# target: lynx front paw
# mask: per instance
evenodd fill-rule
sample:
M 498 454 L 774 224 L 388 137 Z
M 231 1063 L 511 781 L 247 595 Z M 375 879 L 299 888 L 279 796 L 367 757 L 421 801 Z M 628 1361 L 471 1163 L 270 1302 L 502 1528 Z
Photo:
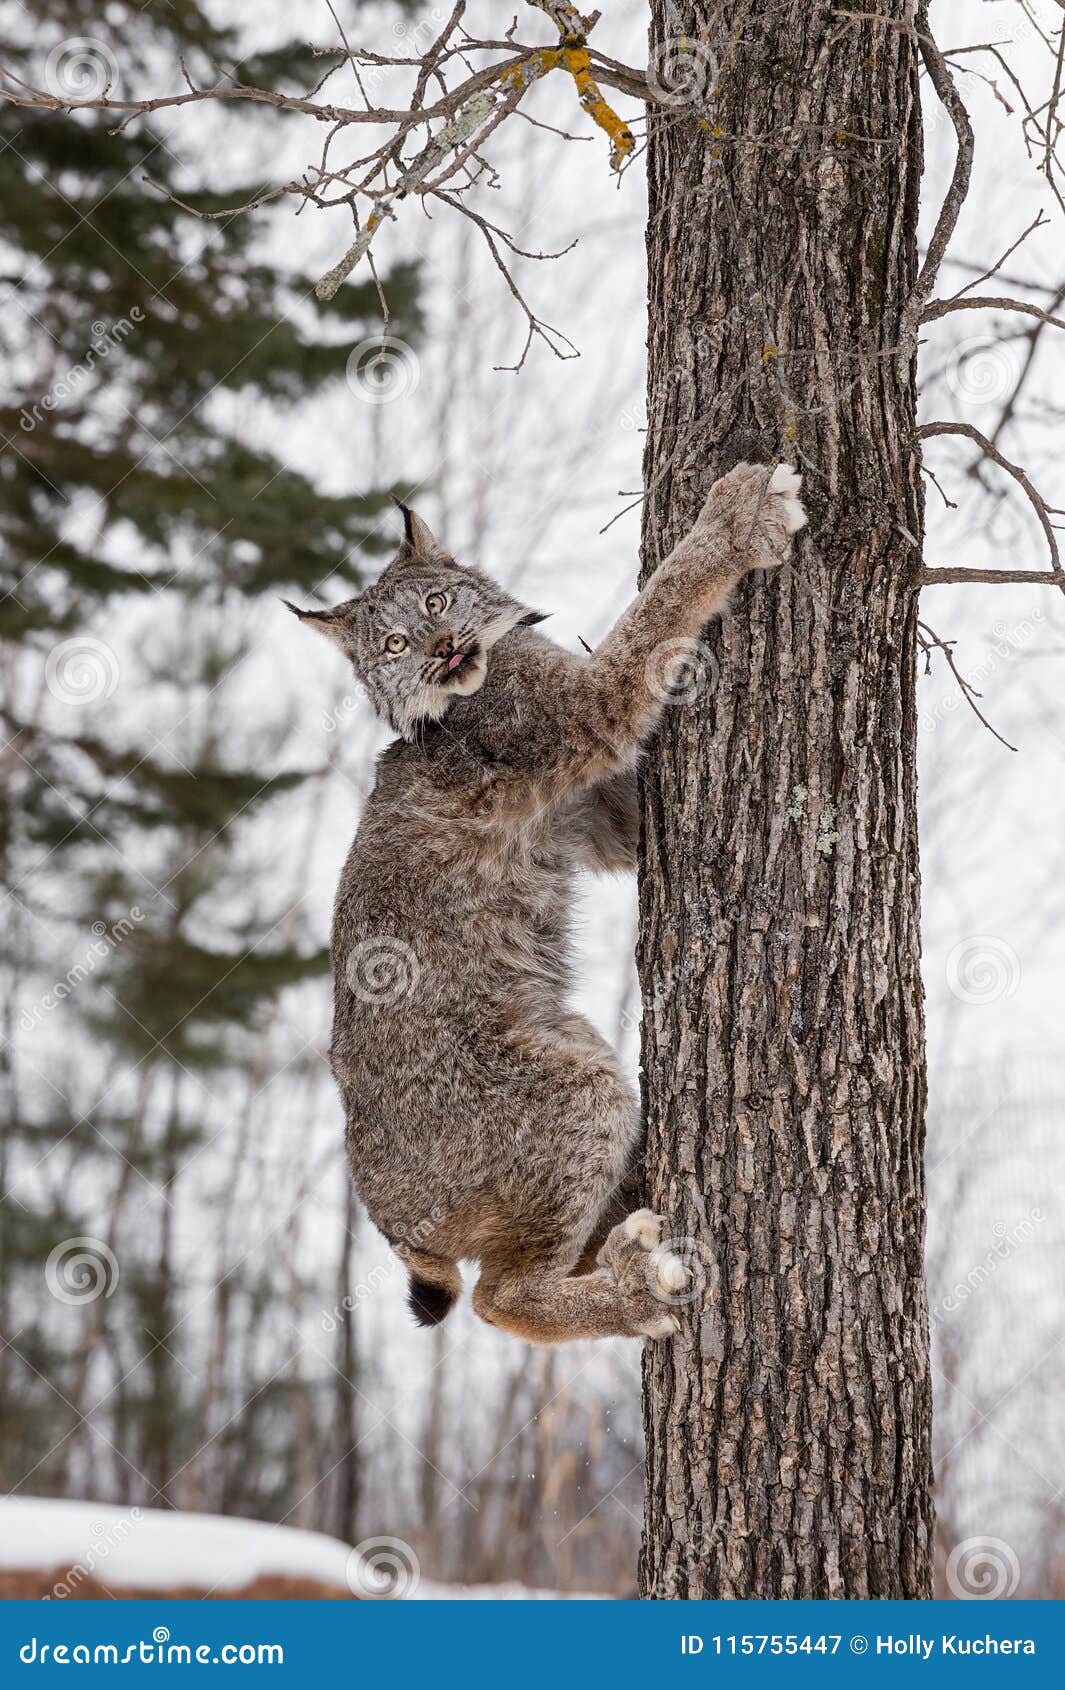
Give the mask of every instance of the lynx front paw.
M 767 493 L 779 499 L 782 518 L 787 534 L 794 534 L 807 524 L 808 517 L 799 497 L 803 477 L 789 465 L 781 463 L 774 470 L 768 484 Z
M 792 466 L 782 463 L 770 472 L 764 465 L 741 463 L 717 481 L 707 497 L 695 533 L 723 532 L 727 539 L 737 579 L 752 569 L 770 569 L 786 561 L 792 537 L 808 520 L 799 496 L 802 478 Z

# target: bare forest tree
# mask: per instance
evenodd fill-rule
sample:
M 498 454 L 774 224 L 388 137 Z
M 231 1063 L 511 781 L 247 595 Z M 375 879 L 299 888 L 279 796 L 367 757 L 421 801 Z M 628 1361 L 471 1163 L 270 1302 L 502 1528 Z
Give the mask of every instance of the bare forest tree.
M 566 331 L 540 318 L 516 278 L 525 251 L 482 209 L 500 127 L 533 116 L 533 89 L 545 78 L 566 79 L 619 175 L 645 150 L 649 177 L 648 420 L 644 483 L 644 579 L 691 523 L 712 479 L 741 458 L 798 463 L 812 519 L 793 560 L 774 580 L 746 586 L 674 685 L 686 707 L 671 712 L 644 771 L 640 936 L 648 1198 L 668 1215 L 696 1278 L 679 1339 L 646 1354 L 647 1499 L 640 1589 L 648 1597 L 928 1597 L 932 1590 L 931 1381 L 923 1269 L 925 1084 L 916 798 L 916 679 L 920 662 L 946 661 L 980 715 L 950 645 L 918 616 L 921 587 L 956 582 L 1065 585 L 1053 506 L 1001 446 L 1005 415 L 988 434 L 965 422 L 916 419 L 921 327 L 958 311 L 1020 317 L 1031 348 L 1063 326 L 1060 293 L 1041 304 L 986 288 L 1043 222 L 1042 214 L 954 295 L 938 291 L 942 267 L 969 188 L 974 140 L 960 84 L 977 75 L 1017 110 L 1033 165 L 1060 211 L 1064 23 L 1038 30 L 1046 86 L 1033 91 L 998 42 L 956 50 L 935 39 L 924 4 L 896 0 L 862 11 L 828 0 L 651 0 L 648 64 L 633 68 L 598 48 L 600 19 L 559 0 L 533 0 L 499 39 L 472 33 L 460 0 L 439 26 L 414 21 L 403 53 L 350 41 L 340 4 L 313 91 L 249 84 L 224 66 L 205 77 L 183 62 L 167 91 L 55 93 L 5 72 L 2 99 L 33 112 L 107 111 L 123 127 L 150 113 L 217 102 L 257 103 L 316 122 L 323 139 L 303 173 L 214 218 L 287 196 L 351 222 L 317 291 L 323 301 L 376 263 L 393 223 L 424 207 L 464 218 L 487 247 L 523 324 L 514 369 L 541 343 L 568 358 Z M 1034 513 L 1048 557 L 1013 570 L 924 565 L 923 458 L 943 438 L 974 447 L 982 473 L 1005 474 Z M 921 256 L 922 74 L 955 133 L 954 171 Z M 327 85 L 339 70 L 354 71 L 360 102 L 334 104 Z

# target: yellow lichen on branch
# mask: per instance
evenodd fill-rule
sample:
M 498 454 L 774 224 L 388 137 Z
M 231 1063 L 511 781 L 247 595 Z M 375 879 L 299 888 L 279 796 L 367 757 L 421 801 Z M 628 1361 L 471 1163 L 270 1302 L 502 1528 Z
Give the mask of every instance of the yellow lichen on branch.
M 531 85 L 554 70 L 562 68 L 572 77 L 581 106 L 611 141 L 610 166 L 619 171 L 636 146 L 632 131 L 604 98 L 591 72 L 591 59 L 582 34 L 597 21 L 598 13 L 584 17 L 563 0 L 533 0 L 564 32 L 557 47 L 545 47 L 510 63 L 494 77 L 495 86 L 482 87 L 467 99 L 406 168 L 393 188 L 378 195 L 377 203 L 366 224 L 339 262 L 319 282 L 315 291 L 320 299 L 329 301 L 369 249 L 384 218 L 394 216 L 393 205 L 410 193 L 432 191 L 431 172 L 453 153 L 472 150 L 475 136 L 491 127 L 516 106 Z
M 590 55 L 584 46 L 566 45 L 561 50 L 561 59 L 574 80 L 581 105 L 593 120 L 610 138 L 612 145 L 610 163 L 618 171 L 635 146 L 633 133 L 604 98 L 590 71 Z
M 611 164 L 614 169 L 619 169 L 627 156 L 632 153 L 635 144 L 632 132 L 604 98 L 590 71 L 590 55 L 583 45 L 563 43 L 559 48 L 544 48 L 529 58 L 509 67 L 499 78 L 503 86 L 513 89 L 524 89 L 556 68 L 564 68 L 573 78 L 582 107 L 612 141 Z
M 544 48 L 530 56 L 510 66 L 500 74 L 499 81 L 504 87 L 513 90 L 526 89 L 535 81 L 557 67 L 562 61 L 562 49 Z

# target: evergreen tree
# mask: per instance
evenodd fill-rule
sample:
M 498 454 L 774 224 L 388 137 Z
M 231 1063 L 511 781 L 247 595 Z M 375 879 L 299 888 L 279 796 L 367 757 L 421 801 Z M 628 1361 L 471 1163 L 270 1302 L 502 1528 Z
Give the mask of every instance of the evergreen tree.
M 0 1440 L 6 1484 L 36 1470 L 32 1485 L 172 1501 L 171 1480 L 210 1432 L 222 1401 L 180 1360 L 179 1175 L 224 1129 L 231 1079 L 247 1061 L 283 988 L 325 972 L 326 955 L 304 932 L 256 819 L 300 785 L 277 714 L 248 721 L 241 688 L 251 604 L 276 590 L 340 595 L 358 585 L 360 556 L 376 549 L 390 489 L 361 486 L 329 495 L 239 429 L 234 400 L 292 409 L 343 380 L 352 348 L 381 328 L 376 284 L 346 287 L 328 307 L 310 299 L 314 279 L 264 258 L 271 214 L 218 215 L 257 196 L 263 184 L 229 179 L 217 193 L 187 193 L 164 134 L 143 121 L 122 127 L 83 113 L 32 114 L 0 105 L 0 259 L 8 305 L 0 324 L 7 376 L 0 404 L 0 632 L 4 645 L 0 866 L 6 915 L 0 958 L 6 977 L 0 1140 Z M 78 0 L 46 0 L 0 24 L 0 60 L 8 73 L 63 95 L 110 61 L 99 9 Z M 109 6 L 106 22 L 130 67 L 163 48 L 197 75 L 236 65 L 241 44 L 191 0 L 163 7 Z M 295 43 L 240 64 L 243 79 L 310 88 L 323 76 L 323 61 Z M 417 276 L 403 267 L 382 278 L 395 333 L 417 332 Z M 226 1285 L 220 1343 L 238 1290 L 262 1306 L 264 1291 L 251 1274 Z M 105 1392 L 110 1456 L 84 1416 Z M 265 1506 L 252 1487 L 240 1488 L 237 1506 Z M 117 1272 L 113 1295 L 81 1295 Z M 69 1241 L 91 1237 L 88 1264 Z M 121 631 L 134 626 L 138 644 L 124 651 Z

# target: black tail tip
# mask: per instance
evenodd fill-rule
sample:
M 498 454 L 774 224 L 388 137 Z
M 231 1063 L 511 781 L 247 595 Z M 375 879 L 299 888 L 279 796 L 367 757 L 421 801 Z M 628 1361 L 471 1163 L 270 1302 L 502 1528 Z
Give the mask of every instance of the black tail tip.
M 412 1276 L 408 1294 L 409 1307 L 416 1322 L 423 1327 L 430 1327 L 440 1323 L 450 1311 L 456 1300 L 456 1294 L 448 1287 L 435 1284 Z

